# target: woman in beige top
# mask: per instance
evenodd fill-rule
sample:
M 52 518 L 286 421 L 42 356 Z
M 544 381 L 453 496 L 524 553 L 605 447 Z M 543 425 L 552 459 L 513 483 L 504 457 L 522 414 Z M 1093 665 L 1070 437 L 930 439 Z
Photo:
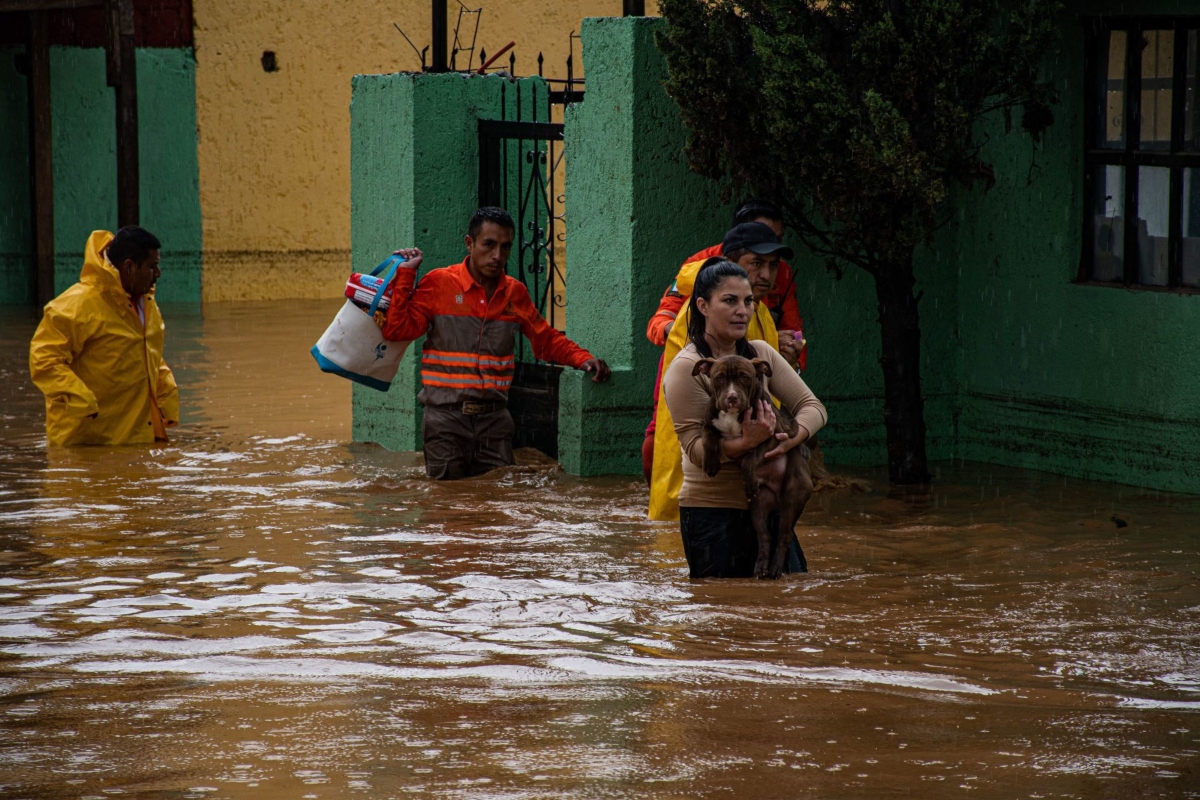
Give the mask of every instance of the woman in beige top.
M 748 342 L 744 337 L 755 308 L 751 286 L 745 272 L 735 264 L 721 260 L 704 267 L 697 277 L 690 302 L 689 341 L 664 374 L 662 387 L 683 452 L 683 485 L 679 496 L 681 533 L 691 577 L 751 577 L 757 554 L 757 540 L 753 530 L 737 459 L 765 440 L 775 436 L 779 443 L 765 455 L 768 460 L 803 444 L 827 422 L 826 409 L 779 353 L 763 341 Z M 769 393 L 792 412 L 800 429 L 795 437 L 775 433 L 775 407 L 763 401 L 756 420 L 745 419 L 740 437 L 722 440 L 723 457 L 719 473 L 711 478 L 704 472 L 702 430 L 710 400 L 706 376 L 692 376 L 694 364 L 704 358 L 718 358 L 733 354 L 770 360 L 772 375 L 768 382 Z M 793 544 L 784 571 L 804 571 L 797 547 Z

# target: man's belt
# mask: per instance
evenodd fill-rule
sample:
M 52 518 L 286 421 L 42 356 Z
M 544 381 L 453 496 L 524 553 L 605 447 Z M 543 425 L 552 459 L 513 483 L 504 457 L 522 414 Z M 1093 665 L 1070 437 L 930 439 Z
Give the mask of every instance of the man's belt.
M 477 415 L 497 412 L 505 409 L 507 405 L 506 401 L 486 401 L 465 400 L 460 403 L 440 404 L 436 407 L 457 411 L 466 415 Z

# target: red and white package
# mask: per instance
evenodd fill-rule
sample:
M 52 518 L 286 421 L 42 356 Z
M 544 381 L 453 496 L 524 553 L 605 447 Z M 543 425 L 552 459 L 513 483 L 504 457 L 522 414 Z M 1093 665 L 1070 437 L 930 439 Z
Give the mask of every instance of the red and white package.
M 374 300 L 379 287 L 383 282 L 383 278 L 366 274 L 352 273 L 346 285 L 345 296 L 362 308 L 367 309 Z M 390 285 L 385 291 L 377 307 L 378 311 L 386 311 L 390 304 L 392 288 Z

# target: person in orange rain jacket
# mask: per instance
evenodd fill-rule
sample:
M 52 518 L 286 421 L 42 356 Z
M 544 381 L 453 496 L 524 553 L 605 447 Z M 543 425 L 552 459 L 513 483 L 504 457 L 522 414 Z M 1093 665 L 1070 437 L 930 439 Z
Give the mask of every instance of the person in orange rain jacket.
M 421 354 L 424 456 L 427 474 L 433 479 L 460 479 L 514 463 L 512 447 L 514 424 L 506 405 L 515 367 L 515 336 L 519 331 L 530 340 L 536 358 L 592 372 L 595 383 L 609 379 L 610 367 L 548 324 L 537 311 L 524 284 L 504 273 L 516 230 L 510 214 L 497 207 L 483 207 L 471 217 L 465 241 L 468 256 L 462 263 L 431 271 L 413 289 L 422 254 L 415 248 L 396 251 L 407 259 L 397 271 L 382 336 L 391 341 L 410 341 L 428 333 Z
M 128 226 L 113 234 L 107 231 L 94 231 L 87 240 L 80 280 L 45 306 L 43 317 L 30 343 L 30 369 L 33 382 L 45 396 L 47 437 L 49 445 L 110 445 L 143 444 L 167 440 L 166 428 L 176 425 L 179 415 L 178 390 L 172 373 L 162 358 L 165 327 L 154 298 L 153 286 L 160 275 L 161 242 L 143 228 Z

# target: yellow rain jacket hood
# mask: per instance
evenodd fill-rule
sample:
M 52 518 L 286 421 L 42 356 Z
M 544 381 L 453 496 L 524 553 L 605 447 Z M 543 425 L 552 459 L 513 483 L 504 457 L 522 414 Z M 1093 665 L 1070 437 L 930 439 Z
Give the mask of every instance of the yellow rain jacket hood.
M 106 445 L 153 443 L 157 437 L 166 439 L 165 428 L 176 423 L 179 414 L 178 391 L 172 372 L 163 361 L 164 323 L 151 292 L 143 297 L 144 325 L 115 268 L 105 260 L 104 251 L 114 236 L 106 231 L 95 231 L 88 238 L 80 281 L 45 306 L 44 314 L 30 345 L 30 369 L 34 383 L 45 396 L 47 438 L 51 445 L 97 444 Z
M 683 456 L 681 446 L 676 435 L 664 392 L 659 391 L 650 491 L 649 518 L 656 520 L 679 520 L 678 498 L 683 482 L 682 460 Z M 765 302 L 755 303 L 755 315 L 750 320 L 746 335 L 749 340 L 764 340 L 778 351 L 779 345 L 777 328 Z M 688 341 L 687 334 L 690 303 L 682 308 L 673 325 L 665 343 L 661 375 L 665 377 L 668 367 Z M 703 259 L 684 264 L 676 278 L 675 288 L 680 294 L 691 296 Z

